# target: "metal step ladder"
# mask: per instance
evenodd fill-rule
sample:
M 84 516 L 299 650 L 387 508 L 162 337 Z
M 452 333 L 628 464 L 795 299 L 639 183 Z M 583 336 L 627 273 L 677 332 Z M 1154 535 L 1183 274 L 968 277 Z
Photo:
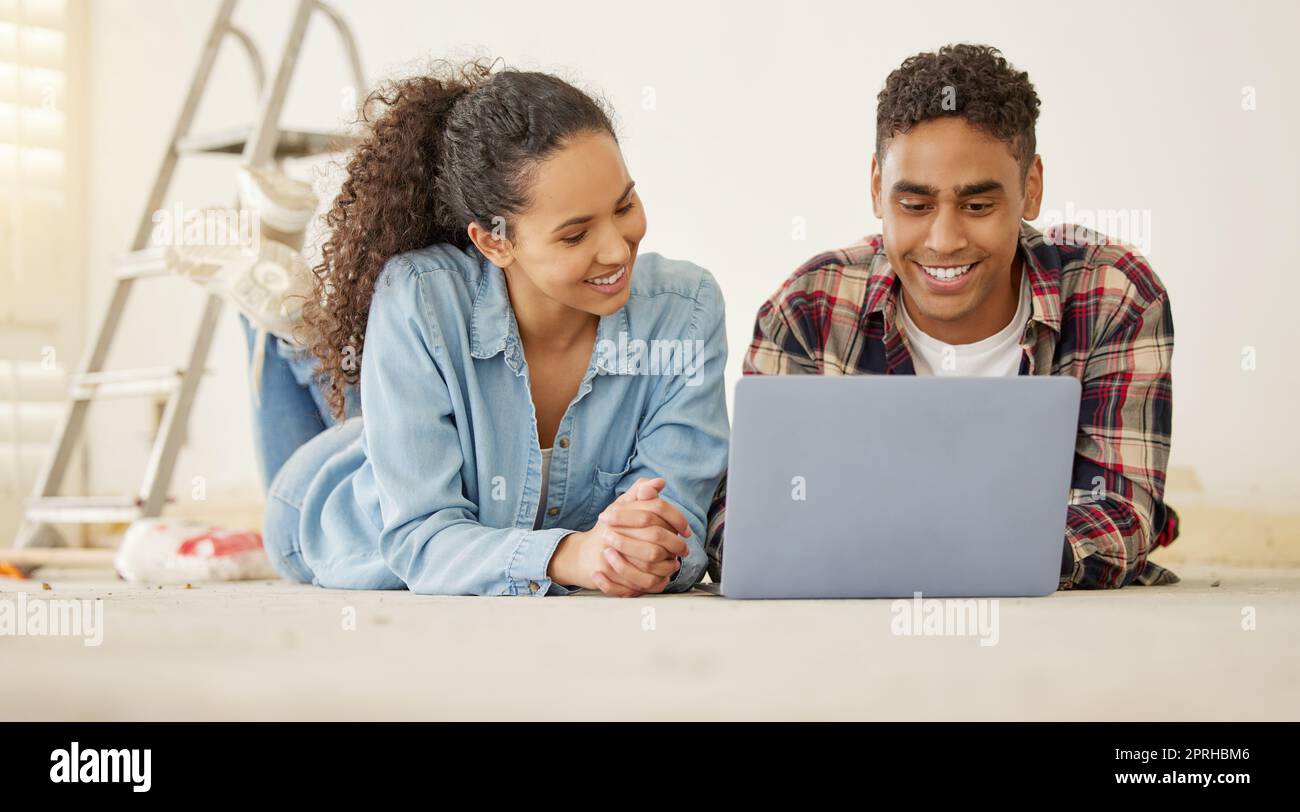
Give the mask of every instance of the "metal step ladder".
M 237 0 L 222 0 L 143 213 L 129 253 L 117 263 L 111 301 L 69 387 L 69 404 L 26 505 L 13 547 L 59 547 L 67 544 L 53 524 L 123 523 L 160 515 L 169 491 L 177 457 L 223 304 L 215 295 L 208 297 L 186 366 L 112 371 L 102 369 L 136 280 L 171 275 L 165 266 L 163 249 L 150 246 L 154 213 L 162 205 L 179 159 L 187 154 L 239 154 L 244 164 L 255 167 L 275 166 L 285 159 L 346 150 L 358 142 L 354 136 L 282 129 L 278 122 L 310 20 L 318 11 L 335 27 L 343 45 L 359 100 L 364 98 L 365 85 L 358 51 L 347 24 L 335 11 L 317 0 L 299 0 L 278 69 L 270 85 L 266 84 L 262 60 L 250 36 L 231 22 Z M 167 401 L 139 492 L 136 496 L 57 496 L 83 428 L 90 403 L 98 398 L 166 395 Z M 241 45 L 250 60 L 261 98 L 256 123 L 207 136 L 189 133 L 220 48 L 228 35 Z

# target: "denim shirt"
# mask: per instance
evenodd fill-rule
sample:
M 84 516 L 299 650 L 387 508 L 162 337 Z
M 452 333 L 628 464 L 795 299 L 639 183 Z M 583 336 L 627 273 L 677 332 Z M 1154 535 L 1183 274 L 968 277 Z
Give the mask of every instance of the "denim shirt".
M 703 547 L 709 502 L 726 468 L 729 433 L 723 383 L 726 349 L 723 300 L 714 276 L 693 264 L 648 253 L 636 257 L 625 307 L 600 319 L 590 363 L 555 435 L 546 504 L 539 507 L 542 459 L 526 361 L 503 272 L 476 250 L 442 244 L 391 258 L 377 279 L 370 309 L 360 373 L 362 414 L 337 426 L 336 449 L 320 467 L 303 498 L 300 547 L 317 585 L 346 588 L 408 588 L 416 593 L 447 595 L 556 595 L 575 591 L 546 577 L 552 553 L 566 533 L 591 529 L 603 509 L 641 477 L 665 477 L 662 497 L 679 508 L 690 525 L 689 554 L 665 591 L 686 591 L 700 580 L 708 563 Z M 538 509 L 544 512 L 539 529 L 533 529 Z

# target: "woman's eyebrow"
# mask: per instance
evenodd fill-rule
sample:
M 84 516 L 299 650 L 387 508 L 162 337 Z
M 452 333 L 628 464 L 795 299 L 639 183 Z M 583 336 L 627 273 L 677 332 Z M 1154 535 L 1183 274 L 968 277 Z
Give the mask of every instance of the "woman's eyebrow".
M 587 222 L 593 218 L 593 215 L 583 215 L 570 218 L 566 220 L 554 228 L 552 234 L 570 226 Z M 617 200 L 615 205 L 621 204 L 629 195 L 637 182 L 631 181 Z

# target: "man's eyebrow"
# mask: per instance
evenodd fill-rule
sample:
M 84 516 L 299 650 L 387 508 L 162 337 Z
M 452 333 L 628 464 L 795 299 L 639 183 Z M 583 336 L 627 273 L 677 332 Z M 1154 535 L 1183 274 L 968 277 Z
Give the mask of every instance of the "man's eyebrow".
M 552 234 L 570 226 L 584 223 L 590 221 L 594 215 L 583 215 L 570 218 L 557 226 L 553 229 Z M 616 207 L 627 199 L 635 185 L 636 181 L 631 181 L 615 203 Z
M 955 189 L 956 195 L 959 198 L 991 193 L 1003 192 L 1004 188 L 1003 184 L 999 181 L 988 179 L 990 180 L 984 180 Z
M 1004 190 L 1003 184 L 996 180 L 989 179 L 954 188 L 955 195 L 960 198 L 995 192 L 1000 192 Z M 892 187 L 893 194 L 911 194 L 930 197 L 936 197 L 940 194 L 937 188 L 923 184 L 904 180 L 899 180 Z
M 892 191 L 894 195 L 908 194 L 933 197 L 937 197 L 939 193 L 937 188 L 915 182 L 904 180 L 899 180 L 892 186 Z

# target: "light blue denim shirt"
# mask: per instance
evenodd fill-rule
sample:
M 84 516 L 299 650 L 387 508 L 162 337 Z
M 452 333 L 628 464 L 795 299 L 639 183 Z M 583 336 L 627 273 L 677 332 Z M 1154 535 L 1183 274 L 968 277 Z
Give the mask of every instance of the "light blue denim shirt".
M 693 531 L 687 542 L 691 551 L 666 591 L 685 591 L 701 580 L 707 561 L 703 546 L 709 502 L 727 464 L 729 430 L 722 377 L 727 354 L 723 299 L 713 275 L 695 265 L 649 253 L 636 257 L 626 306 L 600 319 L 589 367 L 555 434 L 546 505 L 538 506 L 542 460 L 526 362 L 502 271 L 476 251 L 443 244 L 393 257 L 377 279 L 370 310 L 360 374 L 362 415 L 345 421 L 312 441 L 310 481 L 294 488 L 301 502 L 300 555 L 320 586 L 346 588 L 407 588 L 418 593 L 445 595 L 554 595 L 573 591 L 547 578 L 548 562 L 564 534 L 592 528 L 602 510 L 641 477 L 665 477 L 664 498 L 681 509 Z M 544 512 L 540 529 L 533 530 L 537 510 Z

